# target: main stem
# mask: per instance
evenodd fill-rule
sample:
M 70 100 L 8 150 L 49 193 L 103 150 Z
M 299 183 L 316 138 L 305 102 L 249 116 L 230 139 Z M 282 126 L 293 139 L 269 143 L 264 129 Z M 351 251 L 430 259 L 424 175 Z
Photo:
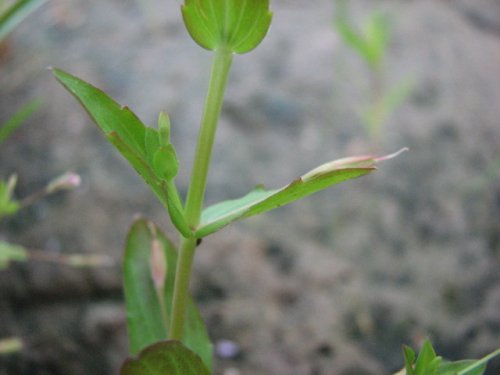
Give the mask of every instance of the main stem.
M 193 167 L 190 185 L 186 201 L 185 212 L 187 223 L 194 231 L 199 224 L 204 198 L 209 167 L 216 130 L 221 111 L 226 84 L 232 61 L 232 52 L 224 48 L 218 48 L 214 55 L 208 92 L 205 101 L 204 108 Z M 170 326 L 170 339 L 182 340 L 187 301 L 189 293 L 189 281 L 197 240 L 196 238 L 186 238 L 182 237 L 181 241 L 177 264 Z

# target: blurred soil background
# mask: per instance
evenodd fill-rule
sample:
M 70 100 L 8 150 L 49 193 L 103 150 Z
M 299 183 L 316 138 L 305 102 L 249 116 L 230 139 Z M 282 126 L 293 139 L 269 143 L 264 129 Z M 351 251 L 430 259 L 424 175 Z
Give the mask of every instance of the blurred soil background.
M 390 16 L 393 32 L 384 68 L 387 85 L 409 78 L 413 83 L 412 93 L 384 125 L 378 146 L 373 144 L 362 127 L 359 114 L 369 93 L 369 74 L 359 57 L 341 41 L 332 24 L 337 5 L 331 0 L 273 0 L 274 21 L 267 38 L 252 54 L 235 57 L 217 139 L 207 195 L 208 203 L 239 197 L 258 184 L 279 187 L 319 164 L 342 156 L 369 152 L 390 153 L 407 145 L 411 151 L 381 165 L 377 172 L 259 217 L 245 220 L 205 239 L 197 254 L 192 289 L 219 350 L 216 359 L 217 375 L 374 375 L 391 373 L 402 367 L 401 344 L 419 345 L 423 337 L 431 337 L 439 354 L 451 359 L 483 356 L 500 346 L 500 4 L 497 0 L 350 0 L 351 21 L 357 25 L 377 8 Z M 51 0 L 16 28 L 4 46 L 0 64 L 0 123 L 31 98 L 43 98 L 43 105 L 0 149 L 0 175 L 18 174 L 18 199 L 44 186 L 51 178 L 69 169 L 82 175 L 83 185 L 74 192 L 58 194 L 0 223 L 0 238 L 54 254 L 75 253 L 111 255 L 115 266 L 77 269 L 41 262 L 14 265 L 0 272 L 0 337 L 20 336 L 25 343 L 24 351 L 0 358 L 0 375 L 115 375 L 128 350 L 119 264 L 127 230 L 137 213 L 154 220 L 169 233 L 174 233 L 161 207 L 140 179 L 103 137 L 76 101 L 59 86 L 46 67 L 57 66 L 89 81 L 135 111 L 143 121 L 154 126 L 159 110 L 169 111 L 173 123 L 172 136 L 181 160 L 179 189 L 186 191 L 212 55 L 194 44 L 183 27 L 179 13 L 180 0 Z M 500 374 L 500 362 L 491 364 L 488 374 Z M 238 347 L 228 351 L 226 339 Z

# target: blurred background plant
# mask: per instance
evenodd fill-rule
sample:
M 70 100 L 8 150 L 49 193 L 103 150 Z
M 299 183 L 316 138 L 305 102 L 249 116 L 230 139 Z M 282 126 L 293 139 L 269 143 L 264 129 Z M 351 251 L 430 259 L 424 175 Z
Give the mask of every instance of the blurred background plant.
M 369 89 L 367 103 L 361 108 L 360 119 L 370 142 L 375 149 L 380 148 L 380 144 L 384 126 L 389 118 L 409 97 L 415 85 L 412 79 L 407 78 L 393 87 L 388 87 L 385 77 L 386 71 L 387 48 L 392 38 L 391 20 L 389 16 L 378 10 L 373 11 L 359 26 L 352 22 L 349 12 L 348 0 L 338 0 L 335 14 L 334 25 L 343 42 L 362 59 L 369 73 Z
M 0 0 L 0 50 L 7 54 L 9 49 L 7 39 L 10 32 L 21 22 L 39 7 L 48 0 L 20 0 L 14 1 Z M 9 119 L 2 124 L 0 122 L 0 145 L 28 118 L 41 106 L 41 100 L 35 99 L 24 105 Z
M 11 243 L 4 240 L 4 233 L 0 230 L 0 273 L 8 267 L 11 262 L 24 262 L 32 260 L 59 264 L 74 267 L 86 267 L 107 266 L 111 265 L 110 259 L 105 255 L 55 254 L 39 249 L 27 248 L 18 244 Z M 41 190 L 34 192 L 19 200 L 15 198 L 15 190 L 18 177 L 14 174 L 6 179 L 0 178 L 0 222 L 10 216 L 14 216 L 21 210 L 27 208 L 48 196 L 64 190 L 72 190 L 81 184 L 80 175 L 68 172 L 52 180 Z M 47 0 L 20 0 L 16 1 L 0 0 L 0 50 L 5 53 L 9 52 L 8 39 L 9 33 Z M 24 105 L 13 115 L 0 125 L 0 148 L 6 140 L 36 111 L 42 106 L 42 100 L 37 98 Z M 13 353 L 22 350 L 23 346 L 22 340 L 16 336 L 4 339 L 0 338 L 0 355 Z
M 3 42 L 6 37 L 15 27 L 35 10 L 48 0 L 0 0 L 0 41 Z

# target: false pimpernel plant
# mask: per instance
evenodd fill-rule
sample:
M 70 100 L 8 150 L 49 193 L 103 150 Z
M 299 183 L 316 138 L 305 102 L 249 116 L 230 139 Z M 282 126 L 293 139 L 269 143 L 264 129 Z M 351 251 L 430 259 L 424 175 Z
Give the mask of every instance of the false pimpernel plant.
M 157 128 L 148 127 L 128 108 L 119 104 L 99 89 L 59 69 L 53 69 L 53 74 L 68 91 L 76 97 L 108 139 L 132 166 L 162 203 L 179 235 L 179 246 L 175 245 L 155 224 L 145 219 L 139 219 L 132 225 L 127 238 L 124 256 L 124 280 L 130 357 L 122 366 L 121 375 L 203 375 L 212 373 L 212 346 L 199 311 L 189 294 L 189 283 L 195 251 L 202 238 L 219 230 L 234 221 L 266 212 L 347 180 L 359 177 L 373 172 L 377 163 L 397 154 L 380 157 L 363 156 L 346 158 L 327 163 L 310 171 L 281 188 L 269 190 L 259 187 L 238 199 L 223 202 L 204 208 L 204 199 L 212 149 L 223 102 L 224 93 L 234 54 L 244 54 L 256 48 L 267 34 L 272 18 L 268 0 L 185 0 L 181 12 L 187 30 L 196 43 L 213 53 L 212 69 L 203 112 L 187 196 L 183 198 L 176 187 L 175 180 L 179 167 L 175 148 L 170 139 L 171 123 L 167 114 L 160 112 Z

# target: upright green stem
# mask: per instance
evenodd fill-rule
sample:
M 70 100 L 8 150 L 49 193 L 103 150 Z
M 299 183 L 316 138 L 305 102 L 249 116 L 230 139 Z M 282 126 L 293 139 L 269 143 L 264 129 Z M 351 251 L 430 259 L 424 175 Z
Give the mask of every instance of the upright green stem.
M 205 102 L 190 184 L 186 201 L 185 214 L 188 225 L 194 230 L 199 224 L 202 210 L 208 173 L 216 130 L 221 111 L 226 84 L 232 61 L 232 52 L 224 48 L 219 48 L 215 52 L 208 91 Z M 182 339 L 191 270 L 196 246 L 197 238 L 182 238 L 178 257 L 171 316 L 170 333 L 170 339 L 180 340 Z
M 232 61 L 232 52 L 226 49 L 220 48 L 215 51 L 208 91 L 205 102 L 201 125 L 189 189 L 187 197 L 185 213 L 187 222 L 194 228 L 199 224 L 204 197 L 209 165 L 211 158 L 212 148 L 223 101 L 224 93 L 228 76 Z
M 189 292 L 189 282 L 196 244 L 196 239 L 183 237 L 181 241 L 180 250 L 178 256 L 173 298 L 172 305 L 172 310 L 170 324 L 170 334 L 169 338 L 175 340 L 182 340 L 187 301 Z

